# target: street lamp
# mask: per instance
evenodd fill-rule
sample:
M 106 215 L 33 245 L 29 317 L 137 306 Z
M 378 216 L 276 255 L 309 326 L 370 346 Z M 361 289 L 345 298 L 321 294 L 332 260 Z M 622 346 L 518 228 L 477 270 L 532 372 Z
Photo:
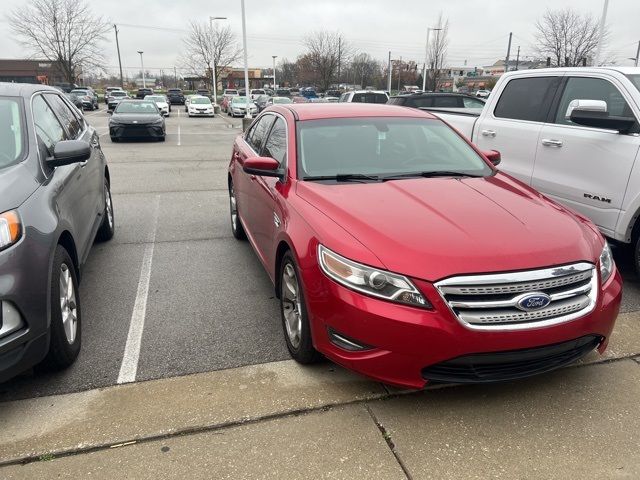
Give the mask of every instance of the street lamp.
M 144 68 L 143 57 L 143 51 L 136 52 L 140 54 L 142 72 L 143 88 L 146 88 L 146 81 Z
M 248 71 L 248 55 L 247 48 L 246 27 L 245 0 L 241 0 L 242 26 L 243 43 L 244 59 L 244 66 L 245 88 L 245 93 L 247 101 L 246 113 L 245 118 L 250 119 L 252 118 L 250 106 L 250 91 Z
M 272 55 L 273 63 L 273 88 L 275 91 L 276 87 L 276 69 L 275 65 L 276 65 L 275 61 L 277 57 L 276 55 Z
M 210 24 L 211 49 L 212 61 L 212 82 L 213 86 L 214 108 L 215 113 L 215 107 L 217 104 L 217 91 L 216 68 L 216 62 L 214 48 L 213 22 L 216 20 L 224 20 L 228 17 L 219 17 L 209 16 Z
M 427 30 L 426 42 L 425 51 L 425 61 L 423 71 L 423 79 L 422 90 L 425 91 L 426 89 L 426 78 L 428 58 L 429 54 L 428 50 L 429 46 L 429 40 L 430 32 L 433 31 L 439 31 L 443 29 L 441 28 L 436 28 L 428 27 Z

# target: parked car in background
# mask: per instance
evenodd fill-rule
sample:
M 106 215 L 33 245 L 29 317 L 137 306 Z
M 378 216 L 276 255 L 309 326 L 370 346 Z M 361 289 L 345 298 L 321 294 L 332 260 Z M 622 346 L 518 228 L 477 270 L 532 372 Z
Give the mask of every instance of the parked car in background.
M 105 104 L 108 104 L 108 99 L 110 95 L 111 92 L 116 91 L 123 91 L 121 87 L 106 87 L 105 89 L 104 98 Z
M 382 91 L 357 90 L 346 92 L 340 96 L 339 102 L 354 103 L 387 103 L 389 96 L 386 92 Z
M 411 94 L 395 96 L 390 98 L 387 103 L 395 105 L 417 108 L 431 108 L 436 109 L 440 108 L 452 111 L 472 111 L 479 112 L 484 106 L 485 102 L 483 99 L 468 95 L 464 95 L 455 93 L 415 93 Z
M 110 175 L 97 133 L 85 120 L 82 114 L 55 88 L 39 85 L 0 83 L 0 279 L 0 305 L 2 314 L 0 324 L 0 383 L 36 365 L 48 370 L 56 370 L 68 367 L 74 362 L 81 348 L 82 314 L 79 280 L 94 240 L 108 240 L 113 237 L 115 225 L 110 190 Z
M 197 116 L 206 116 L 211 117 L 215 116 L 214 107 L 211 101 L 208 97 L 202 96 L 192 96 L 189 103 L 188 108 L 188 117 Z
M 90 89 L 86 88 L 79 88 L 71 91 L 70 93 L 75 94 L 79 97 L 82 103 L 84 109 L 94 110 L 99 108 L 98 98 L 94 91 Z
M 605 239 L 590 222 L 496 169 L 498 152 L 482 152 L 441 120 L 424 111 L 385 105 L 339 105 L 288 105 L 272 107 L 256 119 L 246 133 L 236 137 L 228 170 L 231 231 L 237 239 L 248 238 L 272 280 L 280 308 L 284 336 L 290 355 L 300 363 L 311 363 L 323 357 L 385 383 L 418 389 L 430 382 L 476 383 L 512 380 L 553 370 L 573 362 L 596 349 L 601 353 L 606 349 L 621 302 L 622 282 Z
M 153 93 L 154 93 L 152 88 L 140 88 L 137 90 L 136 97 L 138 99 L 143 99 L 148 95 L 153 95 Z
M 58 83 L 54 84 L 54 87 L 59 89 L 65 93 L 70 93 L 70 92 L 79 87 L 75 84 L 67 83 Z
M 109 120 L 109 132 L 112 142 L 117 142 L 123 139 L 156 139 L 160 141 L 164 141 L 166 137 L 165 119 L 156 105 L 153 101 L 141 100 L 123 100 L 118 104 Z
M 79 94 L 73 93 L 65 93 L 65 95 L 71 102 L 77 108 L 81 111 L 83 111 L 83 104 Z M 55 87 L 53 88 L 57 88 L 59 87 Z
M 129 94 L 125 91 L 121 90 L 114 90 L 109 94 L 107 106 L 109 112 L 113 111 L 116 107 L 120 101 L 130 98 Z
M 254 101 L 254 102 L 258 108 L 259 113 L 260 112 L 266 108 L 268 106 L 269 100 L 271 97 L 267 95 L 261 95 L 257 97 L 256 97 Z
M 335 97 L 340 98 L 340 97 L 342 94 L 343 93 L 339 90 L 335 89 L 329 89 L 325 91 L 323 96 L 326 97 Z
M 266 93 L 264 89 L 251 89 L 250 92 L 251 98 L 255 100 L 258 96 L 265 95 L 266 95 Z
M 475 94 L 476 97 L 484 98 L 488 98 L 491 92 L 489 90 L 485 90 L 481 89 L 483 90 L 477 90 Z
M 293 103 L 309 103 L 309 99 L 303 96 L 299 95 L 295 94 L 297 95 L 292 95 L 291 100 L 292 98 Z
M 171 111 L 171 106 L 166 96 L 157 94 L 152 95 L 145 96 L 145 100 L 154 102 L 160 111 L 163 116 L 169 116 Z
M 246 96 L 237 96 L 232 98 L 227 111 L 228 115 L 234 117 L 241 116 L 245 116 L 248 108 L 252 116 L 258 114 L 258 109 L 254 102 L 249 103 Z
M 267 102 L 268 106 L 273 105 L 284 104 L 288 104 L 293 103 L 293 100 L 289 97 L 270 97 Z
M 185 97 L 182 90 L 179 88 L 171 88 L 167 90 L 167 97 L 170 104 L 183 105 L 185 101 Z
M 238 94 L 238 90 L 236 89 L 225 89 L 223 92 L 223 97 L 228 97 L 237 96 Z
M 270 97 L 275 95 L 275 91 L 273 89 L 269 88 L 265 88 L 264 90 L 266 95 Z
M 459 115 L 454 113 L 434 112 L 459 130 L 481 148 L 500 150 L 503 159 L 501 169 L 555 200 L 568 206 L 593 221 L 608 238 L 624 244 L 631 244 L 635 252 L 635 268 L 640 273 L 640 112 L 640 68 L 629 67 L 573 68 L 541 69 L 509 72 L 501 76 L 481 113 L 474 115 Z
M 310 87 L 308 87 L 300 90 L 300 95 L 308 99 L 313 99 L 318 98 L 318 96 L 314 88 Z
M 199 96 L 203 96 L 211 99 L 212 97 L 210 90 L 206 89 L 199 89 L 196 91 L 196 95 Z
M 289 97 L 291 96 L 291 92 L 290 89 L 286 88 L 277 88 L 275 92 L 275 96 L 280 97 Z

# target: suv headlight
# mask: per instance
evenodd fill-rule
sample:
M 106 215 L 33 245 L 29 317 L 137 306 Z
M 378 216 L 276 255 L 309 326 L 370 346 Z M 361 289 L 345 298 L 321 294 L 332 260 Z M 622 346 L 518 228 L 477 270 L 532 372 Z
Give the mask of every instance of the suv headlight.
M 599 258 L 599 264 L 601 279 L 602 284 L 606 282 L 610 277 L 614 270 L 615 264 L 613 259 L 611 250 L 608 243 L 605 241 L 605 245 Z
M 325 274 L 337 282 L 353 290 L 390 301 L 425 308 L 432 308 L 432 306 L 407 277 L 367 266 L 354 262 L 333 252 L 320 244 L 318 250 L 319 265 Z
M 0 250 L 6 249 L 17 242 L 22 237 L 22 225 L 18 213 L 15 211 L 9 211 L 4 213 L 0 214 Z

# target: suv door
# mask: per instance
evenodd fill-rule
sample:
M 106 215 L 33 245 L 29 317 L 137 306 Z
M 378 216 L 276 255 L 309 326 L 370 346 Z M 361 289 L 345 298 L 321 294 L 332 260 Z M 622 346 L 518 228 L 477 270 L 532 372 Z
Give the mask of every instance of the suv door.
M 548 123 L 542 127 L 533 176 L 532 185 L 549 196 L 579 211 L 590 219 L 608 236 L 613 237 L 617 222 L 622 206 L 627 185 L 640 145 L 637 122 L 632 134 L 622 135 L 615 131 L 583 126 L 572 123 L 566 116 L 569 103 L 576 99 L 602 100 L 607 103 L 609 115 L 634 117 L 626 92 L 605 75 L 591 75 L 587 76 L 572 75 L 565 78 L 563 91 L 557 106 Z
M 499 150 L 502 157 L 501 169 L 529 185 L 531 181 L 539 135 L 550 108 L 553 99 L 561 80 L 560 76 L 517 77 L 510 79 L 498 94 L 498 100 L 492 111 L 486 113 L 480 117 L 474 131 L 475 144 L 482 150 Z
M 77 246 L 80 247 L 87 244 L 88 229 L 84 220 L 84 213 L 82 209 L 83 197 L 82 186 L 84 179 L 85 172 L 78 163 L 52 168 L 47 165 L 46 159 L 52 157 L 55 145 L 60 141 L 69 139 L 68 133 L 62 125 L 53 111 L 42 95 L 35 95 L 32 101 L 32 110 L 35 127 L 36 138 L 43 169 L 48 178 L 44 185 L 52 197 L 51 199 L 59 213 L 59 221 L 69 227 Z

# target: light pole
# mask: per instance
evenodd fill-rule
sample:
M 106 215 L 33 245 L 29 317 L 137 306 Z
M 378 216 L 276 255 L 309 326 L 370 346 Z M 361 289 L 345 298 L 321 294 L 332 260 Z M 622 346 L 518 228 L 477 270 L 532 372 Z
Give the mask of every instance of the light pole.
M 143 51 L 136 52 L 140 54 L 142 72 L 143 88 L 146 88 L 146 81 L 144 68 L 143 57 Z
M 273 88 L 275 91 L 276 87 L 276 60 L 277 56 L 276 55 L 272 55 L 273 63 Z
M 228 17 L 219 17 L 209 16 L 210 24 L 210 32 L 211 42 L 210 49 L 211 47 L 212 65 L 212 79 L 213 89 L 214 111 L 217 104 L 217 89 L 216 66 L 214 37 L 213 22 L 216 20 L 224 20 Z
M 636 68 L 638 66 L 640 55 L 640 42 L 639 40 L 636 55 L 635 57 L 630 57 L 629 60 L 633 60 Z
M 609 0 L 604 0 L 603 11 L 600 20 L 598 34 L 598 41 L 594 66 L 599 66 L 601 58 L 601 54 L 604 34 L 604 32 L 606 25 L 606 19 L 608 7 Z
M 244 59 L 244 66 L 245 88 L 245 93 L 247 101 L 246 104 L 246 111 L 245 118 L 251 119 L 252 117 L 250 107 L 250 91 L 248 71 L 248 57 L 247 48 L 246 27 L 245 0 L 241 0 L 242 26 L 243 43 Z
M 423 71 L 423 79 L 422 90 L 425 91 L 426 89 L 426 82 L 427 66 L 429 54 L 428 50 L 429 46 L 429 40 L 430 32 L 433 31 L 439 31 L 443 29 L 441 28 L 436 28 L 428 27 L 427 30 L 426 42 L 425 51 L 425 61 Z

